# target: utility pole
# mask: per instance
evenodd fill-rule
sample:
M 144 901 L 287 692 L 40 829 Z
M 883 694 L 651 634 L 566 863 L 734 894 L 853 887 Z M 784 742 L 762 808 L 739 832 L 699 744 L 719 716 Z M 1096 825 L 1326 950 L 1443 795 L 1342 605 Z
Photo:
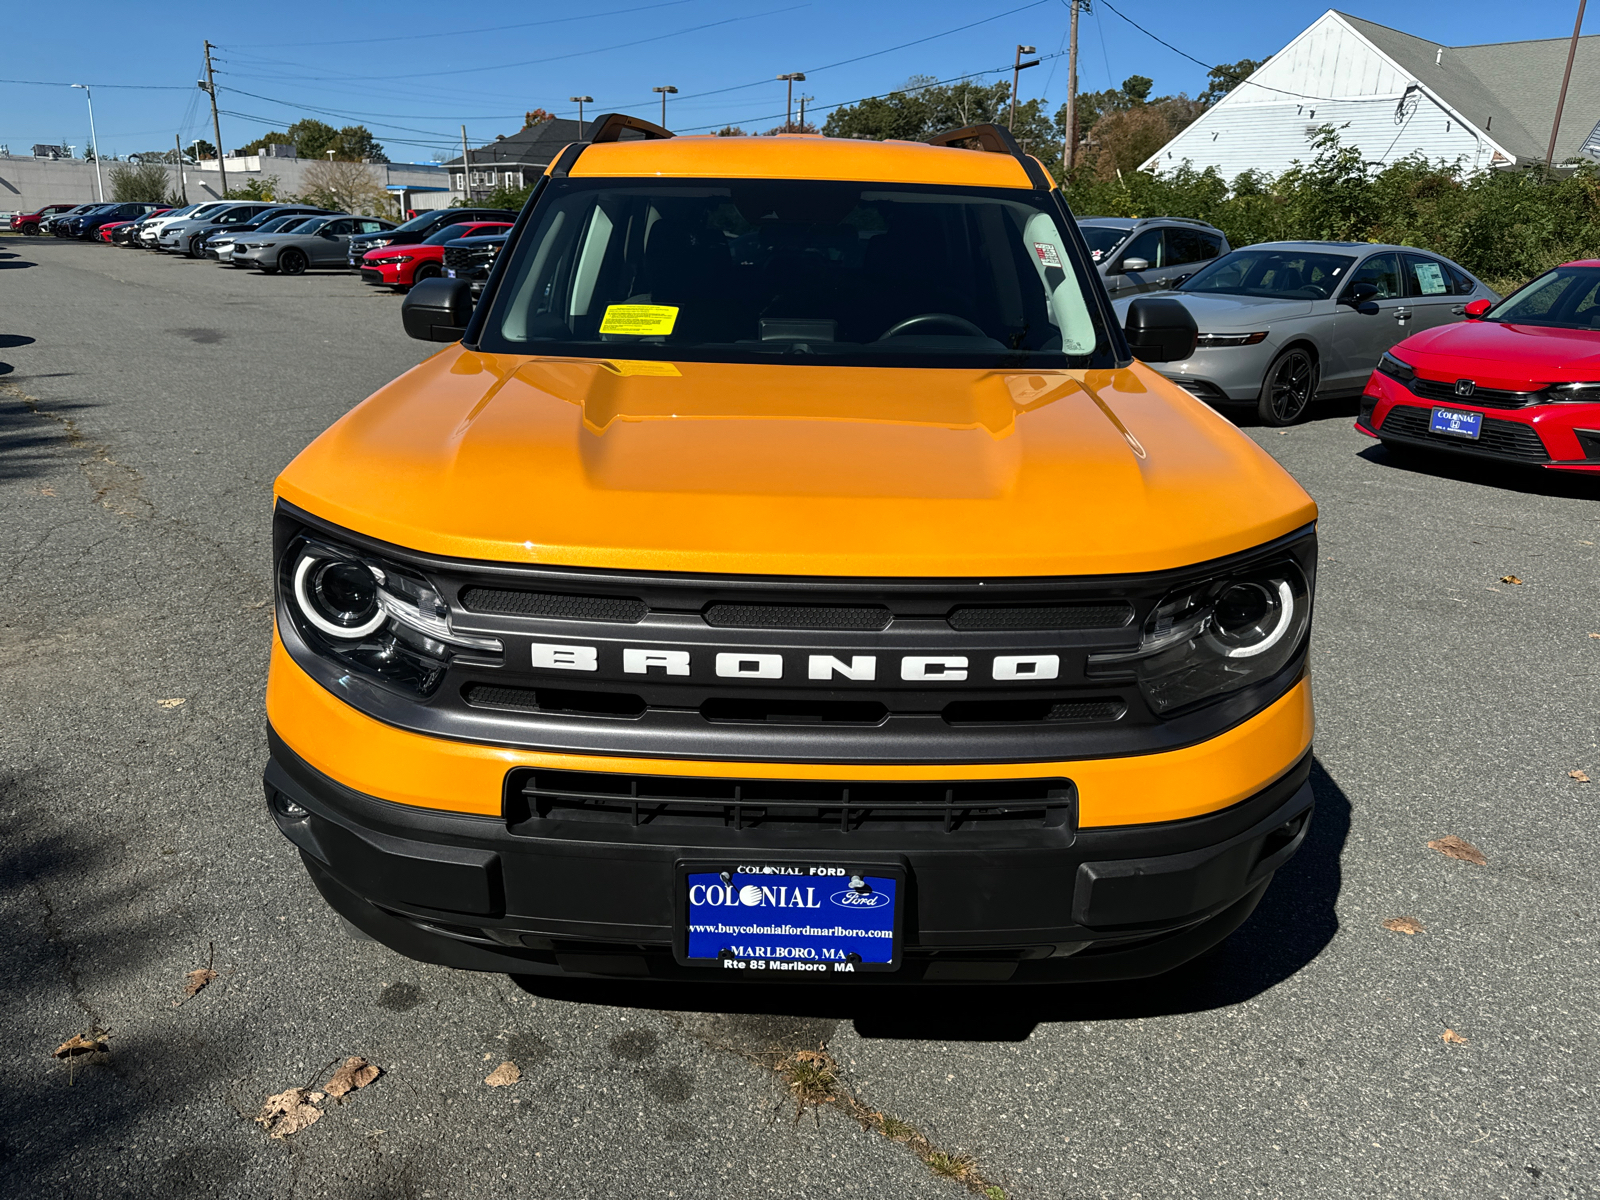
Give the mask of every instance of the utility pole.
M 1069 63 L 1068 68 L 1068 95 L 1066 109 L 1066 128 L 1064 132 L 1062 159 L 1065 173 L 1070 173 L 1075 165 L 1077 142 L 1077 85 L 1079 0 L 1071 0 Z
M 799 111 L 799 125 L 803 131 L 806 123 L 805 112 L 806 104 L 815 99 L 814 96 L 810 96 L 802 95 L 799 99 L 800 106 Z
M 668 86 L 654 87 L 652 91 L 661 95 L 661 127 L 666 128 L 667 117 L 666 112 L 668 94 L 677 94 L 679 89 L 675 86 Z
M 584 103 L 593 103 L 593 96 L 583 95 L 570 97 L 570 101 L 578 104 L 579 118 L 579 129 L 578 136 L 580 141 L 584 140 Z
M 470 202 L 471 198 L 470 183 L 470 154 L 467 137 L 466 127 L 463 123 L 461 127 L 463 172 L 462 171 L 463 193 L 464 202 Z
M 787 99 L 786 103 L 785 132 L 790 132 L 793 128 L 793 82 L 806 80 L 806 76 L 802 71 L 776 75 L 777 80 L 787 82 Z
M 188 205 L 187 197 L 186 174 L 184 167 L 184 160 L 181 147 L 180 135 L 175 132 L 175 147 L 176 159 L 180 175 L 180 193 L 182 205 Z
M 1580 0 L 1564 74 L 1556 108 L 1547 155 L 1547 165 L 1553 169 L 1555 165 L 1554 155 L 1556 142 L 1567 92 L 1587 0 Z
M 1036 59 L 1027 63 L 1022 62 L 1023 54 L 1035 54 L 1035 47 L 1031 46 L 1018 45 L 1016 49 L 1011 96 L 1010 110 L 1008 120 L 1008 129 L 1013 129 L 1017 106 L 1017 96 L 1018 78 L 1021 70 L 1040 65 L 1040 60 Z
M 200 85 L 208 92 L 213 120 L 216 151 L 218 158 L 221 197 L 225 197 L 227 191 L 224 152 L 222 144 L 211 53 L 213 46 L 208 40 L 204 42 L 206 82 Z
M 73 88 L 85 90 L 88 103 L 89 120 L 91 128 L 91 150 L 95 160 L 98 196 L 101 203 L 105 201 L 101 169 L 94 123 L 92 104 L 92 95 L 88 85 L 72 84 Z

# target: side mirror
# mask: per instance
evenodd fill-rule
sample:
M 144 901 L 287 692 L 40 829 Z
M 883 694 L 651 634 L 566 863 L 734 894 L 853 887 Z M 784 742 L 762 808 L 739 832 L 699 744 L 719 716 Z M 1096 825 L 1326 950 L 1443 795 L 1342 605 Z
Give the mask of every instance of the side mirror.
M 1140 258 L 1125 258 L 1120 265 L 1121 272 L 1143 272 L 1148 270 L 1150 265 L 1147 259 Z
M 412 287 L 402 304 L 402 321 L 407 336 L 424 341 L 452 342 L 460 339 L 472 315 L 474 307 L 470 281 L 445 278 L 426 279 Z
M 1464 314 L 1468 320 L 1481 320 L 1493 305 L 1492 300 L 1481 298 L 1468 303 L 1464 308 Z
M 1171 298 L 1141 297 L 1130 302 L 1125 321 L 1125 330 L 1130 349 L 1134 356 L 1146 362 L 1164 362 L 1178 361 L 1191 357 L 1197 345 L 1198 329 L 1194 317 L 1181 302 Z
M 1349 285 L 1339 298 L 1339 302 L 1358 309 L 1363 305 L 1375 299 L 1379 293 L 1376 285 L 1369 281 L 1356 281 Z

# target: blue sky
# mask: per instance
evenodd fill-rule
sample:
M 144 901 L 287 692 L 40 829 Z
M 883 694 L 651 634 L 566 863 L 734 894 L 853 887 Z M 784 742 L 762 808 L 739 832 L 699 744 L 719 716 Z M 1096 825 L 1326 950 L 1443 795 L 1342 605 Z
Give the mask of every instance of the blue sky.
M 101 152 L 108 155 L 171 147 L 174 134 L 212 139 L 209 111 L 196 87 L 204 37 L 215 43 L 225 145 L 232 147 L 305 116 L 371 127 L 394 161 L 424 161 L 458 146 L 462 122 L 475 145 L 520 128 L 522 112 L 537 106 L 575 117 L 572 94 L 594 95 L 590 113 L 615 109 L 659 116 L 653 85 L 676 85 L 681 93 L 669 101 L 669 125 L 687 131 L 732 123 L 757 132 L 783 120 L 784 87 L 775 74 L 803 70 L 817 109 L 892 89 L 914 73 L 949 78 L 985 71 L 984 83 L 1002 77 L 1019 41 L 1052 56 L 1065 49 L 1068 10 L 1064 0 L 619 0 L 556 4 L 455 6 L 406 0 L 360 3 L 201 6 L 193 11 L 87 0 L 72 7 L 70 22 L 29 20 L 9 27 L 0 78 L 38 83 L 0 82 L 0 143 L 23 155 L 34 142 L 86 143 L 89 129 L 83 94 L 64 85 L 92 83 Z M 1164 0 L 1114 0 L 1122 12 L 1207 64 L 1268 56 L 1326 10 L 1325 3 Z M 1577 3 L 1418 0 L 1404 8 L 1369 2 L 1345 4 L 1341 10 L 1452 45 L 1570 35 Z M 1154 78 L 1157 93 L 1203 91 L 1205 69 L 1147 37 L 1104 7 L 1080 21 L 1080 88 L 1112 87 L 1134 73 Z M 1022 96 L 1065 100 L 1065 56 L 1023 73 Z M 1599 12 L 1590 14 L 1585 33 L 1600 26 Z

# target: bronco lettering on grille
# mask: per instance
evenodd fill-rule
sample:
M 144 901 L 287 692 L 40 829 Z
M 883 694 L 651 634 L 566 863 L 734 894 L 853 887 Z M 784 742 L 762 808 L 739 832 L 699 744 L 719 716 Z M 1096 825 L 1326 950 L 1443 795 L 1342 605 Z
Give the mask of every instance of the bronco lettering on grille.
M 878 656 L 734 651 L 713 648 L 698 651 L 637 647 L 620 648 L 620 670 L 622 674 L 684 676 L 698 675 L 708 665 L 717 678 L 776 680 L 788 678 L 825 682 L 875 682 L 878 678 Z M 1059 654 L 987 655 L 975 659 L 969 655 L 918 654 L 898 657 L 898 669 L 889 675 L 907 681 L 935 683 L 967 681 L 969 676 L 1010 683 L 1055 680 L 1061 675 Z M 598 672 L 604 668 L 603 657 L 617 656 L 617 649 L 590 645 L 536 643 L 532 645 L 531 664 L 536 670 Z

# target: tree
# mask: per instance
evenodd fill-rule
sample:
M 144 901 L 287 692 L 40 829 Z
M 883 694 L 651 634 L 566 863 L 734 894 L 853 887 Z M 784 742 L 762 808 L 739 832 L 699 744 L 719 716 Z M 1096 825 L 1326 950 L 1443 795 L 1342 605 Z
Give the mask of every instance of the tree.
M 1246 58 L 1232 64 L 1224 64 L 1212 68 L 1208 76 L 1210 82 L 1206 90 L 1197 98 L 1202 107 L 1210 107 L 1256 71 L 1265 62 Z
M 261 137 L 250 143 L 242 149 L 241 154 L 246 155 L 259 154 L 262 149 L 271 145 L 287 145 L 293 147 L 296 140 L 284 131 L 270 131 Z
M 540 107 L 525 113 L 525 128 L 549 122 L 556 119 L 554 114 Z
M 227 190 L 223 195 L 223 199 L 249 201 L 273 201 L 277 199 L 276 193 L 281 181 L 277 176 L 265 175 L 258 178 L 248 179 L 241 187 Z
M 217 155 L 216 148 L 202 138 L 191 144 L 190 151 L 196 160 L 214 159 Z
M 136 165 L 116 164 L 110 168 L 109 177 L 113 199 L 120 202 L 161 202 L 165 199 L 171 178 L 166 167 L 153 162 Z
M 742 128 L 731 125 L 726 125 L 720 130 L 716 131 L 715 136 L 721 137 L 744 136 L 748 136 Z
M 785 134 L 815 134 L 819 132 L 817 127 L 809 121 L 803 122 L 793 121 L 786 124 L 777 126 L 765 132 L 762 136 L 771 136 Z
M 301 158 L 318 159 L 325 157 L 326 151 L 333 147 L 339 131 L 325 122 L 312 118 L 307 118 L 290 125 L 286 135 L 295 147 L 296 155 Z
M 337 211 L 376 216 L 392 213 L 392 203 L 389 196 L 378 183 L 375 173 L 365 164 L 338 160 L 317 162 L 307 169 L 304 179 L 304 190 L 299 200 Z
M 382 146 L 364 125 L 345 126 L 338 131 L 332 147 L 335 159 L 356 162 L 388 163 Z M 325 154 L 329 147 L 324 147 Z

